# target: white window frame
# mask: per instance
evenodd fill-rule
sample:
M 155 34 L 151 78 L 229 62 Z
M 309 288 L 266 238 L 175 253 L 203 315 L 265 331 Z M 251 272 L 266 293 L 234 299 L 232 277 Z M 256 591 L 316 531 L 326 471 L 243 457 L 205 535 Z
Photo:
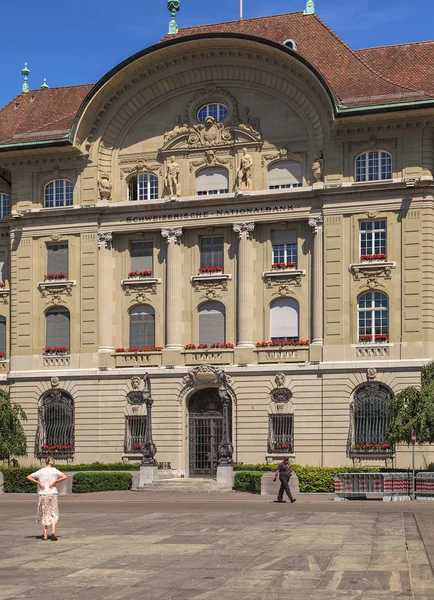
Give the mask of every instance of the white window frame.
M 158 176 L 153 173 L 141 173 L 143 174 L 136 175 L 129 179 L 127 185 L 127 189 L 128 201 L 142 201 L 157 200 L 158 198 L 159 187 Z M 134 180 L 137 180 L 135 185 L 137 193 L 137 199 L 135 200 L 131 198 L 130 187 Z
M 74 187 L 72 181 L 65 179 L 56 179 L 47 183 L 44 189 L 44 208 L 58 208 L 72 206 L 73 204 L 73 199 Z M 52 198 L 47 198 L 48 194 L 50 194 L 52 189 Z M 58 187 L 63 189 L 57 189 Z
M 0 217 L 1 221 L 6 215 L 11 213 L 10 201 L 10 197 L 9 194 L 4 193 L 0 193 Z
M 283 263 L 288 263 L 290 262 L 298 264 L 298 239 L 297 232 L 295 232 L 296 236 L 296 240 L 294 244 L 294 242 L 277 243 L 273 243 L 273 234 L 280 233 L 282 232 L 277 232 L 273 231 L 271 235 L 272 249 L 272 264 Z M 277 248 L 283 247 L 283 252 L 284 260 L 278 260 L 277 258 L 281 251 Z M 291 233 L 292 232 L 288 231 L 288 238 Z M 295 261 L 294 258 L 294 250 L 295 252 Z
M 393 175 L 393 161 L 391 153 L 384 150 L 375 150 L 371 151 L 367 151 L 360 154 L 356 157 L 354 165 L 354 176 L 355 182 L 362 182 L 386 180 L 392 179 Z
M 197 118 L 200 123 L 203 123 L 208 116 L 213 116 L 218 123 L 224 121 L 228 113 L 228 109 L 227 106 L 220 102 L 213 102 L 208 104 L 207 104 L 198 109 L 197 114 Z M 204 111 L 203 115 L 200 114 Z M 216 108 L 214 111 L 214 106 Z
M 371 256 L 374 258 L 378 255 L 382 255 L 380 259 L 385 260 L 387 257 L 387 219 L 378 219 L 376 220 L 364 220 L 359 222 L 359 255 L 361 260 L 370 260 L 368 259 L 363 259 L 362 256 Z M 363 251 L 362 245 L 371 246 L 372 252 Z M 362 224 L 371 224 L 373 229 L 362 229 Z M 375 227 L 375 224 L 385 224 L 381 227 Z
M 358 341 L 365 343 L 383 343 L 389 341 L 389 298 L 385 293 L 373 290 L 368 292 L 362 293 L 359 297 L 357 301 L 358 325 Z M 370 303 L 365 307 L 361 307 L 360 303 L 363 298 L 370 295 Z M 368 316 L 370 316 L 370 326 L 366 324 Z M 385 323 L 382 317 L 386 312 L 386 318 Z M 381 302 L 385 300 L 385 306 L 381 306 Z M 366 332 L 367 329 L 371 329 L 371 333 Z M 385 338 L 378 336 L 387 336 Z M 368 315 L 363 317 L 362 314 Z M 377 307 L 377 301 L 379 304 Z

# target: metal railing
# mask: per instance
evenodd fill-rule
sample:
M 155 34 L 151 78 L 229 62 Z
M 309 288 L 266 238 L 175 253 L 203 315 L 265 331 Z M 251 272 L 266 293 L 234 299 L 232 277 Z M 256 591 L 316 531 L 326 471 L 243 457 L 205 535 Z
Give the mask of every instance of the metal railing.
M 372 473 L 344 473 L 336 475 L 334 479 L 335 489 L 335 500 L 351 498 L 356 499 L 365 499 L 367 495 L 378 495 L 383 497 L 383 500 L 410 500 L 412 484 L 412 478 L 410 473 L 403 472 L 393 473 Z

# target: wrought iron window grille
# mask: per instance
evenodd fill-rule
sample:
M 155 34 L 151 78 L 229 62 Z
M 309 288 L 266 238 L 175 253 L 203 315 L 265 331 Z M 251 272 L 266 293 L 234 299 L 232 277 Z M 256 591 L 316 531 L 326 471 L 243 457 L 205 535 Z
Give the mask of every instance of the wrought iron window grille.
M 146 416 L 126 416 L 125 421 L 124 454 L 141 454 L 144 446 L 145 440 L 146 420 Z
M 269 416 L 268 454 L 289 454 L 294 452 L 294 414 L 274 414 Z
M 53 455 L 54 456 L 64 458 L 70 458 L 74 456 L 75 446 L 74 400 L 66 391 L 54 389 L 42 398 L 38 411 L 38 426 L 35 447 L 35 457 L 40 458 Z

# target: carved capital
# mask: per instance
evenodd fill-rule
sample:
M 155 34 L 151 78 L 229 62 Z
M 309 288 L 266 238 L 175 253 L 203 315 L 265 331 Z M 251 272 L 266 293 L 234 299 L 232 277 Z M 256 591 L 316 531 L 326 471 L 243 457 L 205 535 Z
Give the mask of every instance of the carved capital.
M 180 242 L 181 237 L 182 233 L 182 229 L 183 228 L 180 227 L 176 228 L 162 229 L 161 232 L 162 236 L 165 237 L 168 244 L 179 244 Z
M 98 232 L 98 246 L 101 250 L 103 248 L 107 249 L 111 249 L 113 240 L 113 236 L 112 232 Z
M 249 239 L 250 233 L 254 231 L 255 224 L 252 222 L 248 223 L 239 223 L 233 224 L 233 229 L 238 235 L 239 239 Z
M 317 216 L 319 217 L 315 217 L 309 218 L 308 222 L 309 226 L 311 226 L 313 230 L 313 233 L 316 234 L 320 232 L 322 230 L 323 226 L 323 217 L 321 216 Z

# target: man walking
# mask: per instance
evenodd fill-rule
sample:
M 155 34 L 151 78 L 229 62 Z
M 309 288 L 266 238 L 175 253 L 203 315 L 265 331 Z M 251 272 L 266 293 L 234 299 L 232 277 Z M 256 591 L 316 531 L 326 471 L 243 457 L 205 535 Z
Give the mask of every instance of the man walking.
M 296 501 L 293 497 L 290 490 L 289 485 L 289 480 L 291 476 L 294 472 L 289 464 L 289 458 L 285 457 L 279 465 L 274 477 L 273 481 L 277 481 L 276 480 L 278 476 L 281 484 L 278 494 L 277 503 L 284 503 L 283 497 L 284 491 L 286 493 L 292 503 Z

